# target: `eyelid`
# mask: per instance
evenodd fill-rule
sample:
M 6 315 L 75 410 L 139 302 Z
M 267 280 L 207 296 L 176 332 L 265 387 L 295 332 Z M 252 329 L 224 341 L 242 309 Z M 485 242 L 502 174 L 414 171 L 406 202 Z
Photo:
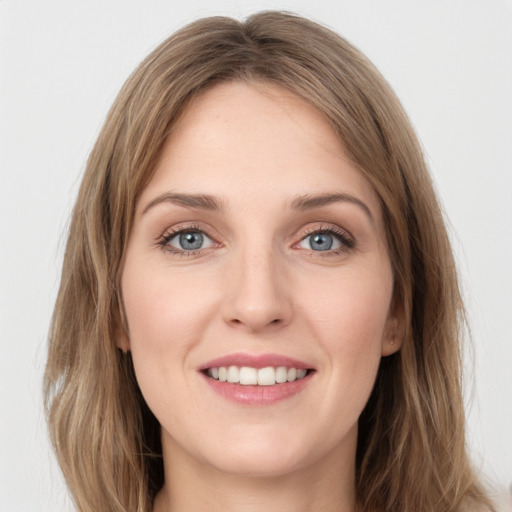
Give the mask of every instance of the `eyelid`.
M 191 223 L 184 222 L 174 226 L 168 227 L 161 235 L 156 238 L 155 242 L 161 249 L 173 254 L 184 256 L 193 256 L 210 249 L 215 246 L 220 246 L 221 244 L 216 241 L 216 237 L 210 233 L 211 230 L 196 223 L 190 222 Z M 170 244 L 170 241 L 179 235 L 188 232 L 198 232 L 212 242 L 208 247 L 204 247 L 194 250 L 195 249 L 190 250 L 182 249 Z
M 212 246 L 214 242 L 207 234 L 201 231 L 197 230 L 185 229 L 166 236 L 168 244 L 175 249 L 181 252 L 182 251 L 187 253 L 191 253 L 197 251 L 206 249 Z M 208 244 L 206 247 L 204 246 L 198 249 L 184 249 L 172 243 L 175 239 L 180 240 L 180 236 L 187 233 L 200 233 L 203 239 L 203 242 L 206 242 Z
M 298 244 L 298 247 L 315 252 L 326 252 L 330 251 L 332 252 L 338 250 L 344 246 L 344 242 L 340 238 L 340 237 L 335 234 L 331 232 L 324 232 L 326 231 L 318 233 L 313 233 L 301 239 Z M 316 237 L 318 235 L 329 235 L 332 239 L 332 246 L 323 250 L 316 250 L 311 247 L 312 237 Z M 309 242 L 310 247 L 306 246 Z
M 170 253 L 185 256 L 193 256 L 198 254 L 223 245 L 222 243 L 218 242 L 219 236 L 212 233 L 213 229 L 200 223 L 194 222 L 183 222 L 176 225 L 169 227 L 159 236 L 155 240 L 157 246 Z M 299 234 L 295 238 L 300 237 L 298 241 L 293 243 L 292 248 L 305 250 L 323 256 L 334 255 L 349 251 L 356 246 L 356 241 L 349 231 L 335 224 L 327 223 L 311 223 L 299 230 Z M 182 233 L 188 232 L 198 232 L 202 234 L 212 242 L 208 247 L 203 247 L 196 250 L 192 249 L 188 250 L 173 246 L 169 244 L 170 240 Z M 310 235 L 326 233 L 333 235 L 339 242 L 341 246 L 323 251 L 318 251 L 301 247 L 300 244 Z
M 341 246 L 337 248 L 324 251 L 315 251 L 310 248 L 309 251 L 322 255 L 335 254 L 353 249 L 356 245 L 356 241 L 349 231 L 337 225 L 329 223 L 321 223 L 313 225 L 309 225 L 299 233 L 300 238 L 298 242 L 294 243 L 293 248 L 302 248 L 298 245 L 308 237 L 317 234 L 327 233 L 333 235 L 341 244 Z M 309 249 L 304 248 L 303 249 L 308 250 Z

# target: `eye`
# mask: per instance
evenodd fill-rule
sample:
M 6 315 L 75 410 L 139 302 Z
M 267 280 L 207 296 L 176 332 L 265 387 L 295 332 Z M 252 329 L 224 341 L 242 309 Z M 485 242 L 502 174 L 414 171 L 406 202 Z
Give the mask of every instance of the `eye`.
M 171 252 L 176 253 L 191 253 L 212 247 L 214 243 L 213 240 L 200 230 L 196 229 L 182 229 L 184 230 L 174 231 L 165 235 L 159 242 L 160 245 Z
M 307 235 L 299 242 L 298 247 L 312 251 L 319 252 L 324 252 L 328 251 L 335 252 L 340 252 L 340 250 L 353 248 L 355 244 L 348 234 L 342 231 L 338 231 L 333 229 L 321 229 Z
M 342 244 L 332 233 L 328 232 L 322 232 L 318 233 L 314 233 L 309 235 L 300 241 L 299 247 L 315 251 L 327 251 L 333 249 L 339 249 Z

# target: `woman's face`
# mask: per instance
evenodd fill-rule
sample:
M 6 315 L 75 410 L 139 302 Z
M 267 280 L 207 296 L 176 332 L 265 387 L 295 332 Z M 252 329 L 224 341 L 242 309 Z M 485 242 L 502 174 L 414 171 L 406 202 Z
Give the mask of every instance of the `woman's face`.
M 349 160 L 331 127 L 318 111 L 296 96 L 276 86 L 227 83 L 210 88 L 188 104 L 165 145 L 155 173 L 138 202 L 122 275 L 122 289 L 129 333 L 118 345 L 131 350 L 138 383 L 148 404 L 161 425 L 164 454 L 183 468 L 197 464 L 225 472 L 249 475 L 277 475 L 342 460 L 354 461 L 358 418 L 371 392 L 381 357 L 399 348 L 393 341 L 400 325 L 391 308 L 393 280 L 379 201 L 370 184 Z

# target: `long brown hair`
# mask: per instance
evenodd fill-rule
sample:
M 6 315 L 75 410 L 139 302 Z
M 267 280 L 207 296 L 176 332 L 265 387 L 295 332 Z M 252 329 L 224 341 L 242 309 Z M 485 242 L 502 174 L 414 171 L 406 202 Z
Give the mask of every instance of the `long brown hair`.
M 72 217 L 58 297 L 51 326 L 49 353 L 45 377 L 45 395 L 51 438 L 75 504 L 80 512 L 149 512 L 163 479 L 159 426 L 140 395 L 129 356 L 116 348 L 116 339 L 124 325 L 120 280 L 122 261 L 131 228 L 136 199 L 150 179 L 160 151 L 185 103 L 196 93 L 217 82 L 233 80 L 268 82 L 285 87 L 314 105 L 332 125 L 354 163 L 374 186 L 381 200 L 387 228 L 388 245 L 395 276 L 395 298 L 404 308 L 407 324 L 402 350 L 382 360 L 373 393 L 360 419 L 356 466 L 357 498 L 362 511 L 458 511 L 491 507 L 470 465 L 465 444 L 465 421 L 461 388 L 460 330 L 463 314 L 455 266 L 442 215 L 418 141 L 396 96 L 372 64 L 347 41 L 320 25 L 291 14 L 268 12 L 254 15 L 242 22 L 222 17 L 205 18 L 183 28 L 152 52 L 125 83 L 109 114 L 88 162 Z

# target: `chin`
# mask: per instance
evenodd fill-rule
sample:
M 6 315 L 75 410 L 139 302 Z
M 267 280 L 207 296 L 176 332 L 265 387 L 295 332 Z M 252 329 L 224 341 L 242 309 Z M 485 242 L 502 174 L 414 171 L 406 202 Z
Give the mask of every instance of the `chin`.
M 296 454 L 287 453 L 269 452 L 266 450 L 261 450 L 257 453 L 247 452 L 242 453 L 239 451 L 235 453 L 230 450 L 226 453 L 225 451 L 221 460 L 216 459 L 212 464 L 217 470 L 223 473 L 245 477 L 274 478 L 288 475 L 297 471 L 308 465 L 307 462 L 301 457 Z
M 336 443 L 324 438 L 323 442 L 304 431 L 302 436 L 298 430 L 291 435 L 289 429 L 276 432 L 265 429 L 257 435 L 253 430 L 249 436 L 227 436 L 219 443 L 209 447 L 205 447 L 203 454 L 209 465 L 223 473 L 248 477 L 282 477 L 312 467 L 321 460 L 336 451 Z

